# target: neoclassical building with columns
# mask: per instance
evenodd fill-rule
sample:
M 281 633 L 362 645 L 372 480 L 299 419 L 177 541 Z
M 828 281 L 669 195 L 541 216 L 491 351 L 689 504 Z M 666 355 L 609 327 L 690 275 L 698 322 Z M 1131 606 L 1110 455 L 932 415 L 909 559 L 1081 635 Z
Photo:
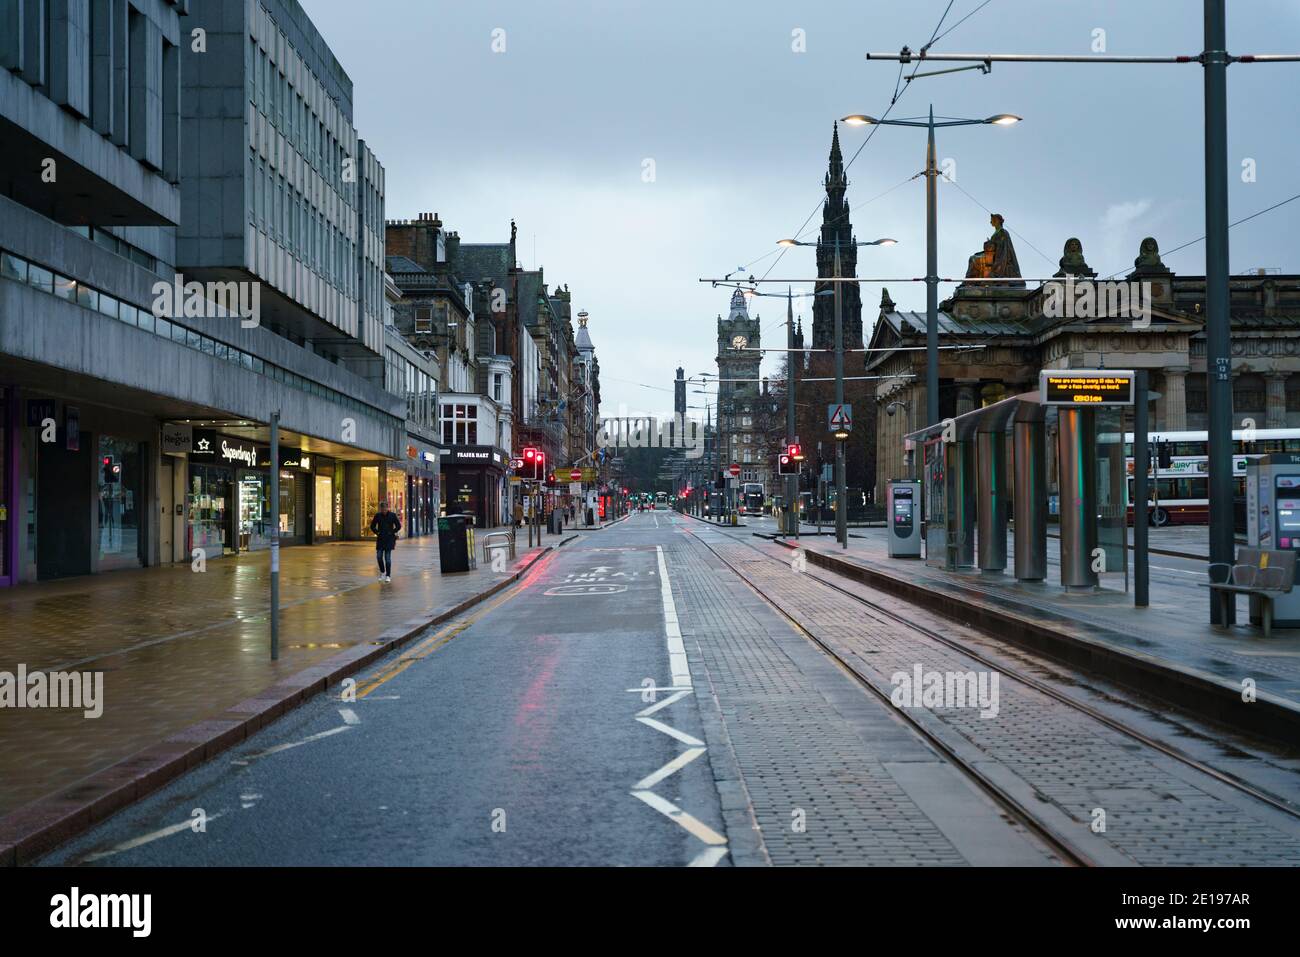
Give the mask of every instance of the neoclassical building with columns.
M 1148 369 L 1151 389 L 1160 394 L 1153 407 L 1152 431 L 1194 431 L 1206 429 L 1205 277 L 1176 275 L 1162 263 L 1155 239 L 1144 239 L 1131 272 L 1114 278 L 1144 295 L 1141 314 L 1115 308 L 1114 283 L 1106 286 L 1087 265 L 1078 239 L 1067 240 L 1056 282 L 1028 286 L 1013 282 L 963 283 L 939 308 L 939 417 L 959 415 L 1013 394 L 1036 390 L 1041 369 L 1085 368 Z M 1234 427 L 1279 428 L 1300 427 L 1300 274 L 1250 273 L 1230 279 Z M 866 361 L 867 375 L 880 376 L 876 384 L 877 421 L 878 501 L 885 481 L 910 474 L 904 435 L 925 426 L 925 350 L 926 318 L 924 311 L 901 311 L 884 290 Z M 1069 298 L 1070 308 L 1062 309 L 1062 288 L 1089 303 Z

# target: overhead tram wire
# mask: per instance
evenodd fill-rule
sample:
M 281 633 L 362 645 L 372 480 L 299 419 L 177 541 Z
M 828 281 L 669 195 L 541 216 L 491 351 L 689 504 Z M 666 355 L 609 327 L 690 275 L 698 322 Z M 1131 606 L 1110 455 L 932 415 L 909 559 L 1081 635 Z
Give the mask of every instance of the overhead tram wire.
M 1288 198 L 1228 224 L 1229 229 L 1247 222 L 1257 217 L 1281 207 L 1300 198 L 1300 192 Z M 1201 236 L 1166 251 L 1161 252 L 1162 257 L 1169 256 L 1180 251 L 1205 240 L 1207 236 Z M 1126 269 L 1122 269 L 1103 277 L 1108 280 L 1124 273 Z
M 899 86 L 903 71 L 903 65 L 900 61 L 899 71 L 891 101 L 880 119 L 886 119 L 898 101 L 910 86 L 910 79 L 915 76 L 921 65 L 919 60 L 908 83 L 901 90 Z M 925 53 L 939 38 L 938 34 L 953 4 L 953 0 L 950 0 L 932 33 L 931 38 L 921 49 Z M 876 133 L 877 128 L 873 127 L 844 166 L 845 174 L 849 170 L 860 154 Z M 802 238 L 809 223 L 821 207 L 823 200 L 819 197 L 817 203 L 792 237 L 796 239 Z M 982 5 L 964 17 L 943 34 L 945 36 L 985 6 L 991 0 L 986 0 Z M 765 279 L 781 259 L 789 247 L 782 247 L 777 258 L 763 275 Z M 766 254 L 753 260 L 750 265 L 766 258 Z
M 977 7 L 967 14 L 936 38 L 932 38 L 930 46 L 947 36 L 968 19 L 969 19 L 993 1 L 991 0 L 984 0 Z
M 1039 249 L 1025 236 L 1003 225 L 1007 231 L 1027 245 L 1050 265 L 1054 266 L 1059 265 Z M 966 190 L 954 179 L 948 179 L 941 176 L 940 181 L 954 186 L 968 198 L 987 213 L 993 216 L 993 211 L 986 206 Z
M 887 119 L 901 97 L 905 94 L 923 63 L 923 59 L 919 59 L 906 85 L 900 91 L 899 84 L 904 69 L 901 61 L 893 95 L 889 104 L 880 118 Z M 950 0 L 932 32 L 931 37 L 921 49 L 922 58 L 939 37 L 939 32 L 952 7 L 954 0 Z M 879 129 L 880 125 L 874 125 L 862 142 L 844 166 L 845 175 Z M 819 197 L 818 203 L 796 232 L 793 238 L 798 239 L 802 238 L 805 229 L 824 201 Z M 762 278 L 767 279 L 790 247 L 782 247 L 780 253 L 764 273 Z M 945 36 L 984 7 L 990 0 L 986 1 L 944 33 Z M 854 212 L 854 207 L 846 211 L 846 216 Z

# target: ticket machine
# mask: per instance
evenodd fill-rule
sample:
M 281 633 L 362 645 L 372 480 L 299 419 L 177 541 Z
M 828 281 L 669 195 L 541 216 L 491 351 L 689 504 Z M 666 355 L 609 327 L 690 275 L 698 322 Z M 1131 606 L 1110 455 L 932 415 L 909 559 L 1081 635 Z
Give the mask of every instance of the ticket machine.
M 1261 549 L 1300 551 L 1300 453 L 1273 453 L 1246 460 L 1247 545 Z M 1274 624 L 1279 627 L 1300 627 L 1300 586 L 1287 594 L 1276 597 L 1273 602 Z M 1250 614 L 1253 624 L 1260 620 L 1259 599 L 1252 597 Z
M 892 480 L 887 485 L 887 511 L 889 524 L 888 543 L 888 556 L 892 557 L 921 558 L 921 530 L 920 526 L 921 484 L 919 480 Z

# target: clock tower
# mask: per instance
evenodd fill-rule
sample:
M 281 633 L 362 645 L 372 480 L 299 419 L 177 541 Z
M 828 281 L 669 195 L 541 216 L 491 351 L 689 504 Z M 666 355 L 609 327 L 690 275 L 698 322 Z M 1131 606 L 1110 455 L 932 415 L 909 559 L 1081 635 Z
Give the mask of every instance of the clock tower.
M 742 290 L 736 289 L 732 295 L 727 319 L 717 318 L 717 358 L 720 401 L 725 403 L 729 398 L 756 397 L 759 392 L 759 373 L 762 353 L 754 351 L 761 346 L 760 325 L 758 317 L 750 318 L 746 298 Z M 753 381 L 726 381 L 741 379 Z
M 738 289 L 732 295 L 727 318 L 717 317 L 717 362 L 719 382 L 718 389 L 717 417 L 722 469 L 733 463 L 741 466 L 740 483 L 760 482 L 766 488 L 769 479 L 768 454 L 765 444 L 770 398 L 765 383 L 760 383 L 761 347 L 760 319 L 757 315 L 750 317 L 745 293 Z

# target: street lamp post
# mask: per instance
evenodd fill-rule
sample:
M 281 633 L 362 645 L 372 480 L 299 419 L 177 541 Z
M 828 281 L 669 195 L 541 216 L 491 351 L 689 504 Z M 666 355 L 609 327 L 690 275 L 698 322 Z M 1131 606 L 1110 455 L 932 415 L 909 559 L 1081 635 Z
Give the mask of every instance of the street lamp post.
M 1022 118 L 1011 114 L 998 114 L 980 120 L 946 118 L 936 123 L 932 104 L 927 119 L 879 119 L 862 114 L 855 114 L 844 117 L 843 122 L 850 126 L 883 125 L 922 127 L 928 130 L 926 166 L 927 238 L 927 268 L 925 280 L 927 289 L 926 392 L 927 426 L 939 422 L 938 379 L 938 287 L 939 281 L 937 259 L 937 175 L 935 141 L 935 128 L 987 124 L 1005 126 L 1017 123 Z
M 787 450 L 796 440 L 796 357 L 794 351 L 795 346 L 792 292 L 788 286 L 787 297 L 787 358 L 786 383 L 787 405 L 786 416 Z M 799 527 L 797 470 L 795 474 L 787 475 L 785 481 L 785 534 L 798 536 Z
M 835 401 L 837 408 L 842 408 L 844 400 L 842 318 L 841 275 L 840 243 L 837 235 L 834 251 L 834 302 L 834 330 L 835 342 L 834 363 L 835 385 Z M 836 537 L 843 548 L 847 548 L 846 481 L 845 468 L 845 439 L 840 439 L 837 433 L 836 450 Z
M 834 246 L 834 356 L 835 400 L 836 406 L 842 406 L 844 401 L 843 344 L 842 322 L 840 241 L 837 234 Z M 847 548 L 847 529 L 845 455 L 844 444 L 848 437 L 846 432 L 843 437 L 836 433 L 836 538 L 843 548 Z M 881 238 L 873 241 L 863 242 L 851 241 L 852 246 L 892 246 L 898 242 L 891 238 Z M 817 246 L 818 243 L 782 238 L 777 244 L 788 247 L 801 246 Z

